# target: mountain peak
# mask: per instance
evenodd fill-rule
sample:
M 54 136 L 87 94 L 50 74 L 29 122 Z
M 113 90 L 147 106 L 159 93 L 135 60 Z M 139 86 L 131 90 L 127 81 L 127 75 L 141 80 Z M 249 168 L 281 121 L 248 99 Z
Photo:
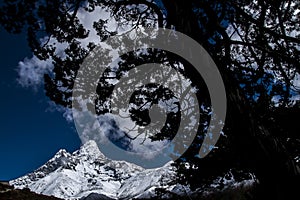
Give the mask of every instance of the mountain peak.
M 98 159 L 107 159 L 105 155 L 100 151 L 98 146 L 96 142 L 93 140 L 89 140 L 81 146 L 79 150 L 74 152 L 73 154 L 78 154 L 84 156 L 88 156 L 88 158 L 93 160 Z
M 86 142 L 81 146 L 81 149 L 85 148 L 86 149 L 99 149 L 97 144 L 94 140 L 90 140 Z

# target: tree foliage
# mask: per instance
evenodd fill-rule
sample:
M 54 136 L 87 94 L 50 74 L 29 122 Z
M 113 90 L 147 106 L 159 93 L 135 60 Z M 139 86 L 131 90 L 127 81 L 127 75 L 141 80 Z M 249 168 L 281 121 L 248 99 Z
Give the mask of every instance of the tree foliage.
M 193 0 L 188 1 L 178 0 L 112 0 L 49 0 L 41 1 L 15 0 L 11 1 L 6 0 L 0 11 L 0 23 L 7 31 L 14 33 L 27 32 L 28 43 L 35 56 L 42 60 L 50 60 L 53 65 L 53 71 L 45 76 L 45 88 L 46 94 L 53 102 L 71 108 L 71 97 L 75 78 L 80 65 L 89 52 L 100 42 L 111 36 L 134 30 L 138 30 L 142 27 L 165 27 L 177 30 L 188 35 L 204 46 L 216 63 L 222 75 L 226 87 L 228 102 L 228 115 L 226 119 L 224 130 L 226 137 L 221 138 L 217 148 L 206 158 L 201 160 L 194 157 L 201 141 L 201 136 L 183 157 L 197 165 L 195 171 L 187 170 L 181 165 L 182 180 L 191 183 L 205 179 L 205 175 L 198 172 L 205 169 L 209 176 L 230 167 L 244 167 L 255 171 L 260 179 L 267 184 L 274 185 L 274 175 L 284 182 L 285 178 L 299 174 L 299 169 L 292 157 L 296 155 L 294 150 L 299 142 L 299 137 L 286 127 L 293 124 L 286 124 L 282 128 L 278 123 L 282 122 L 284 114 L 287 110 L 299 107 L 292 97 L 299 95 L 300 87 L 299 81 L 300 73 L 300 2 L 293 0 L 276 1 L 264 0 L 249 1 L 245 0 L 229 0 L 225 1 Z M 125 55 L 123 71 L 119 71 L 119 78 L 124 71 L 131 70 L 125 66 L 136 65 L 153 60 L 168 63 L 175 68 L 179 63 L 187 65 L 184 61 L 164 52 L 155 52 L 144 57 L 138 57 L 133 54 Z M 202 102 L 209 106 L 208 94 L 202 81 L 195 74 L 192 67 L 186 67 L 182 73 L 192 81 L 194 85 L 206 92 Z M 104 19 L 96 18 L 90 27 L 85 27 L 83 14 L 105 11 L 110 14 Z M 286 137 L 295 139 L 291 149 Z M 101 92 L 109 94 L 113 88 L 107 87 Z M 134 116 L 138 122 L 146 115 L 138 116 L 137 112 Z M 171 135 L 158 135 L 155 139 L 173 136 Z M 204 122 L 209 119 L 209 115 L 203 115 Z M 200 175 L 196 177 L 195 173 Z

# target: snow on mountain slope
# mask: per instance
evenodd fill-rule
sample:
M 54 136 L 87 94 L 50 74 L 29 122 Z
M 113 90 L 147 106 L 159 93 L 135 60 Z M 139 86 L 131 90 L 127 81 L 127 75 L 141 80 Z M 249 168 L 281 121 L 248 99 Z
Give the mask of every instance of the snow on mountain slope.
M 62 149 L 56 155 L 45 164 L 35 171 L 17 179 L 9 182 L 17 189 L 28 188 L 34 192 L 46 195 L 51 195 L 65 199 L 96 199 L 102 197 L 98 199 L 124 199 L 157 197 L 157 189 L 164 192 L 160 198 L 167 197 L 171 194 L 182 196 L 190 195 L 209 194 L 215 191 L 220 192 L 222 189 L 218 189 L 221 184 L 223 189 L 229 188 L 234 188 L 255 183 L 255 175 L 249 174 L 248 179 L 236 181 L 233 173 L 229 172 L 222 177 L 215 179 L 211 184 L 192 192 L 188 186 L 183 186 L 175 182 L 176 174 L 176 169 L 172 166 L 170 161 L 161 168 L 151 169 L 144 169 L 141 167 L 125 161 L 110 160 L 103 155 L 94 141 L 89 141 L 78 150 L 71 154 Z
M 148 169 L 140 172 L 135 176 L 133 176 L 125 181 L 121 186 L 118 192 L 117 197 L 120 199 L 147 199 L 151 198 L 156 199 L 159 197 L 159 199 L 177 197 L 184 197 L 188 196 L 191 198 L 201 199 L 209 196 L 215 193 L 220 193 L 224 192 L 228 190 L 232 190 L 232 191 L 237 189 L 244 190 L 250 187 L 257 182 L 256 177 L 252 173 L 233 170 L 230 170 L 222 175 L 217 177 L 210 182 L 205 184 L 201 187 L 197 189 L 192 191 L 188 185 L 183 185 L 176 182 L 176 168 L 169 162 L 164 166 L 160 168 L 154 169 Z M 242 173 L 244 178 L 239 177 L 237 173 Z M 160 190 L 162 193 L 158 194 Z
M 116 198 L 116 192 L 124 181 L 139 172 L 143 170 L 143 168 L 133 164 L 122 161 L 113 161 L 106 158 L 99 150 L 96 143 L 94 141 L 90 141 L 85 144 L 77 151 L 72 154 L 69 153 L 64 150 L 60 150 L 56 155 L 45 164 L 34 172 L 9 182 L 9 183 L 19 189 L 26 187 L 35 192 L 47 195 L 53 195 L 57 197 L 68 199 L 72 198 L 73 199 L 79 198 L 87 196 L 91 193 L 96 193 L 105 195 L 112 198 Z
M 186 195 L 187 193 L 191 193 L 190 189 L 186 186 L 181 185 L 176 182 L 176 168 L 169 162 L 160 168 L 152 169 L 147 169 L 140 172 L 135 176 L 133 176 L 125 181 L 121 186 L 119 190 L 117 195 L 119 199 L 143 198 L 148 199 L 146 198 L 156 197 L 157 195 L 155 190 L 158 188 L 163 189 L 168 192 L 172 193 L 176 193 L 178 195 Z M 165 195 L 164 197 L 169 197 Z

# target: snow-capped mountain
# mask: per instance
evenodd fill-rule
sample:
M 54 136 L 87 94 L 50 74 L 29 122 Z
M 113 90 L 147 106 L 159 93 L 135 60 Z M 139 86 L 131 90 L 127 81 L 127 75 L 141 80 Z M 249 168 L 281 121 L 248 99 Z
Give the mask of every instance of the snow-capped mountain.
M 37 170 L 31 173 L 10 182 L 17 189 L 28 188 L 34 192 L 46 195 L 51 195 L 65 199 L 118 199 L 149 198 L 157 196 L 155 189 L 162 189 L 168 193 L 180 195 L 192 195 L 201 189 L 192 192 L 187 185 L 186 187 L 175 182 L 176 173 L 175 168 L 169 163 L 160 168 L 152 169 L 144 169 L 141 167 L 125 161 L 110 160 L 103 155 L 94 141 L 89 141 L 78 150 L 71 154 L 61 149 L 55 156 Z M 237 182 L 229 171 L 226 181 L 221 177 L 212 182 L 208 188 L 202 189 L 202 192 L 207 192 L 211 189 L 217 188 L 218 182 L 224 184 L 225 181 L 228 186 L 237 187 L 240 185 L 252 185 L 255 181 L 255 177 L 250 175 L 250 179 Z
M 143 168 L 131 163 L 123 161 L 116 161 L 107 159 L 99 150 L 96 143 L 93 141 L 89 141 L 78 150 L 71 154 L 61 149 L 56 155 L 45 164 L 35 171 L 34 172 L 9 182 L 11 184 L 20 189 L 26 187 L 35 192 L 67 199 L 69 198 L 76 199 L 89 195 L 91 193 L 96 193 L 105 195 L 112 198 L 116 198 L 116 192 L 124 181 L 134 175 L 143 170 Z

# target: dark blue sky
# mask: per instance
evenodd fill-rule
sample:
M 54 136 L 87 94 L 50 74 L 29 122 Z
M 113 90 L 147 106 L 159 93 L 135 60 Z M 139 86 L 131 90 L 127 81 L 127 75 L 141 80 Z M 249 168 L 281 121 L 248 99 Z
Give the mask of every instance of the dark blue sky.
M 23 175 L 36 169 L 52 157 L 59 149 L 64 148 L 70 151 L 76 150 L 80 145 L 80 141 L 72 123 L 68 123 L 59 112 L 47 111 L 49 107 L 47 98 L 44 94 L 42 86 L 36 93 L 31 88 L 26 89 L 21 87 L 16 81 L 17 75 L 16 69 L 18 62 L 22 60 L 27 56 L 32 57 L 27 44 L 25 34 L 17 35 L 8 34 L 1 26 L 0 28 L 1 43 L 0 52 L 1 63 L 0 84 L 1 93 L 0 116 L 0 180 L 9 180 Z

